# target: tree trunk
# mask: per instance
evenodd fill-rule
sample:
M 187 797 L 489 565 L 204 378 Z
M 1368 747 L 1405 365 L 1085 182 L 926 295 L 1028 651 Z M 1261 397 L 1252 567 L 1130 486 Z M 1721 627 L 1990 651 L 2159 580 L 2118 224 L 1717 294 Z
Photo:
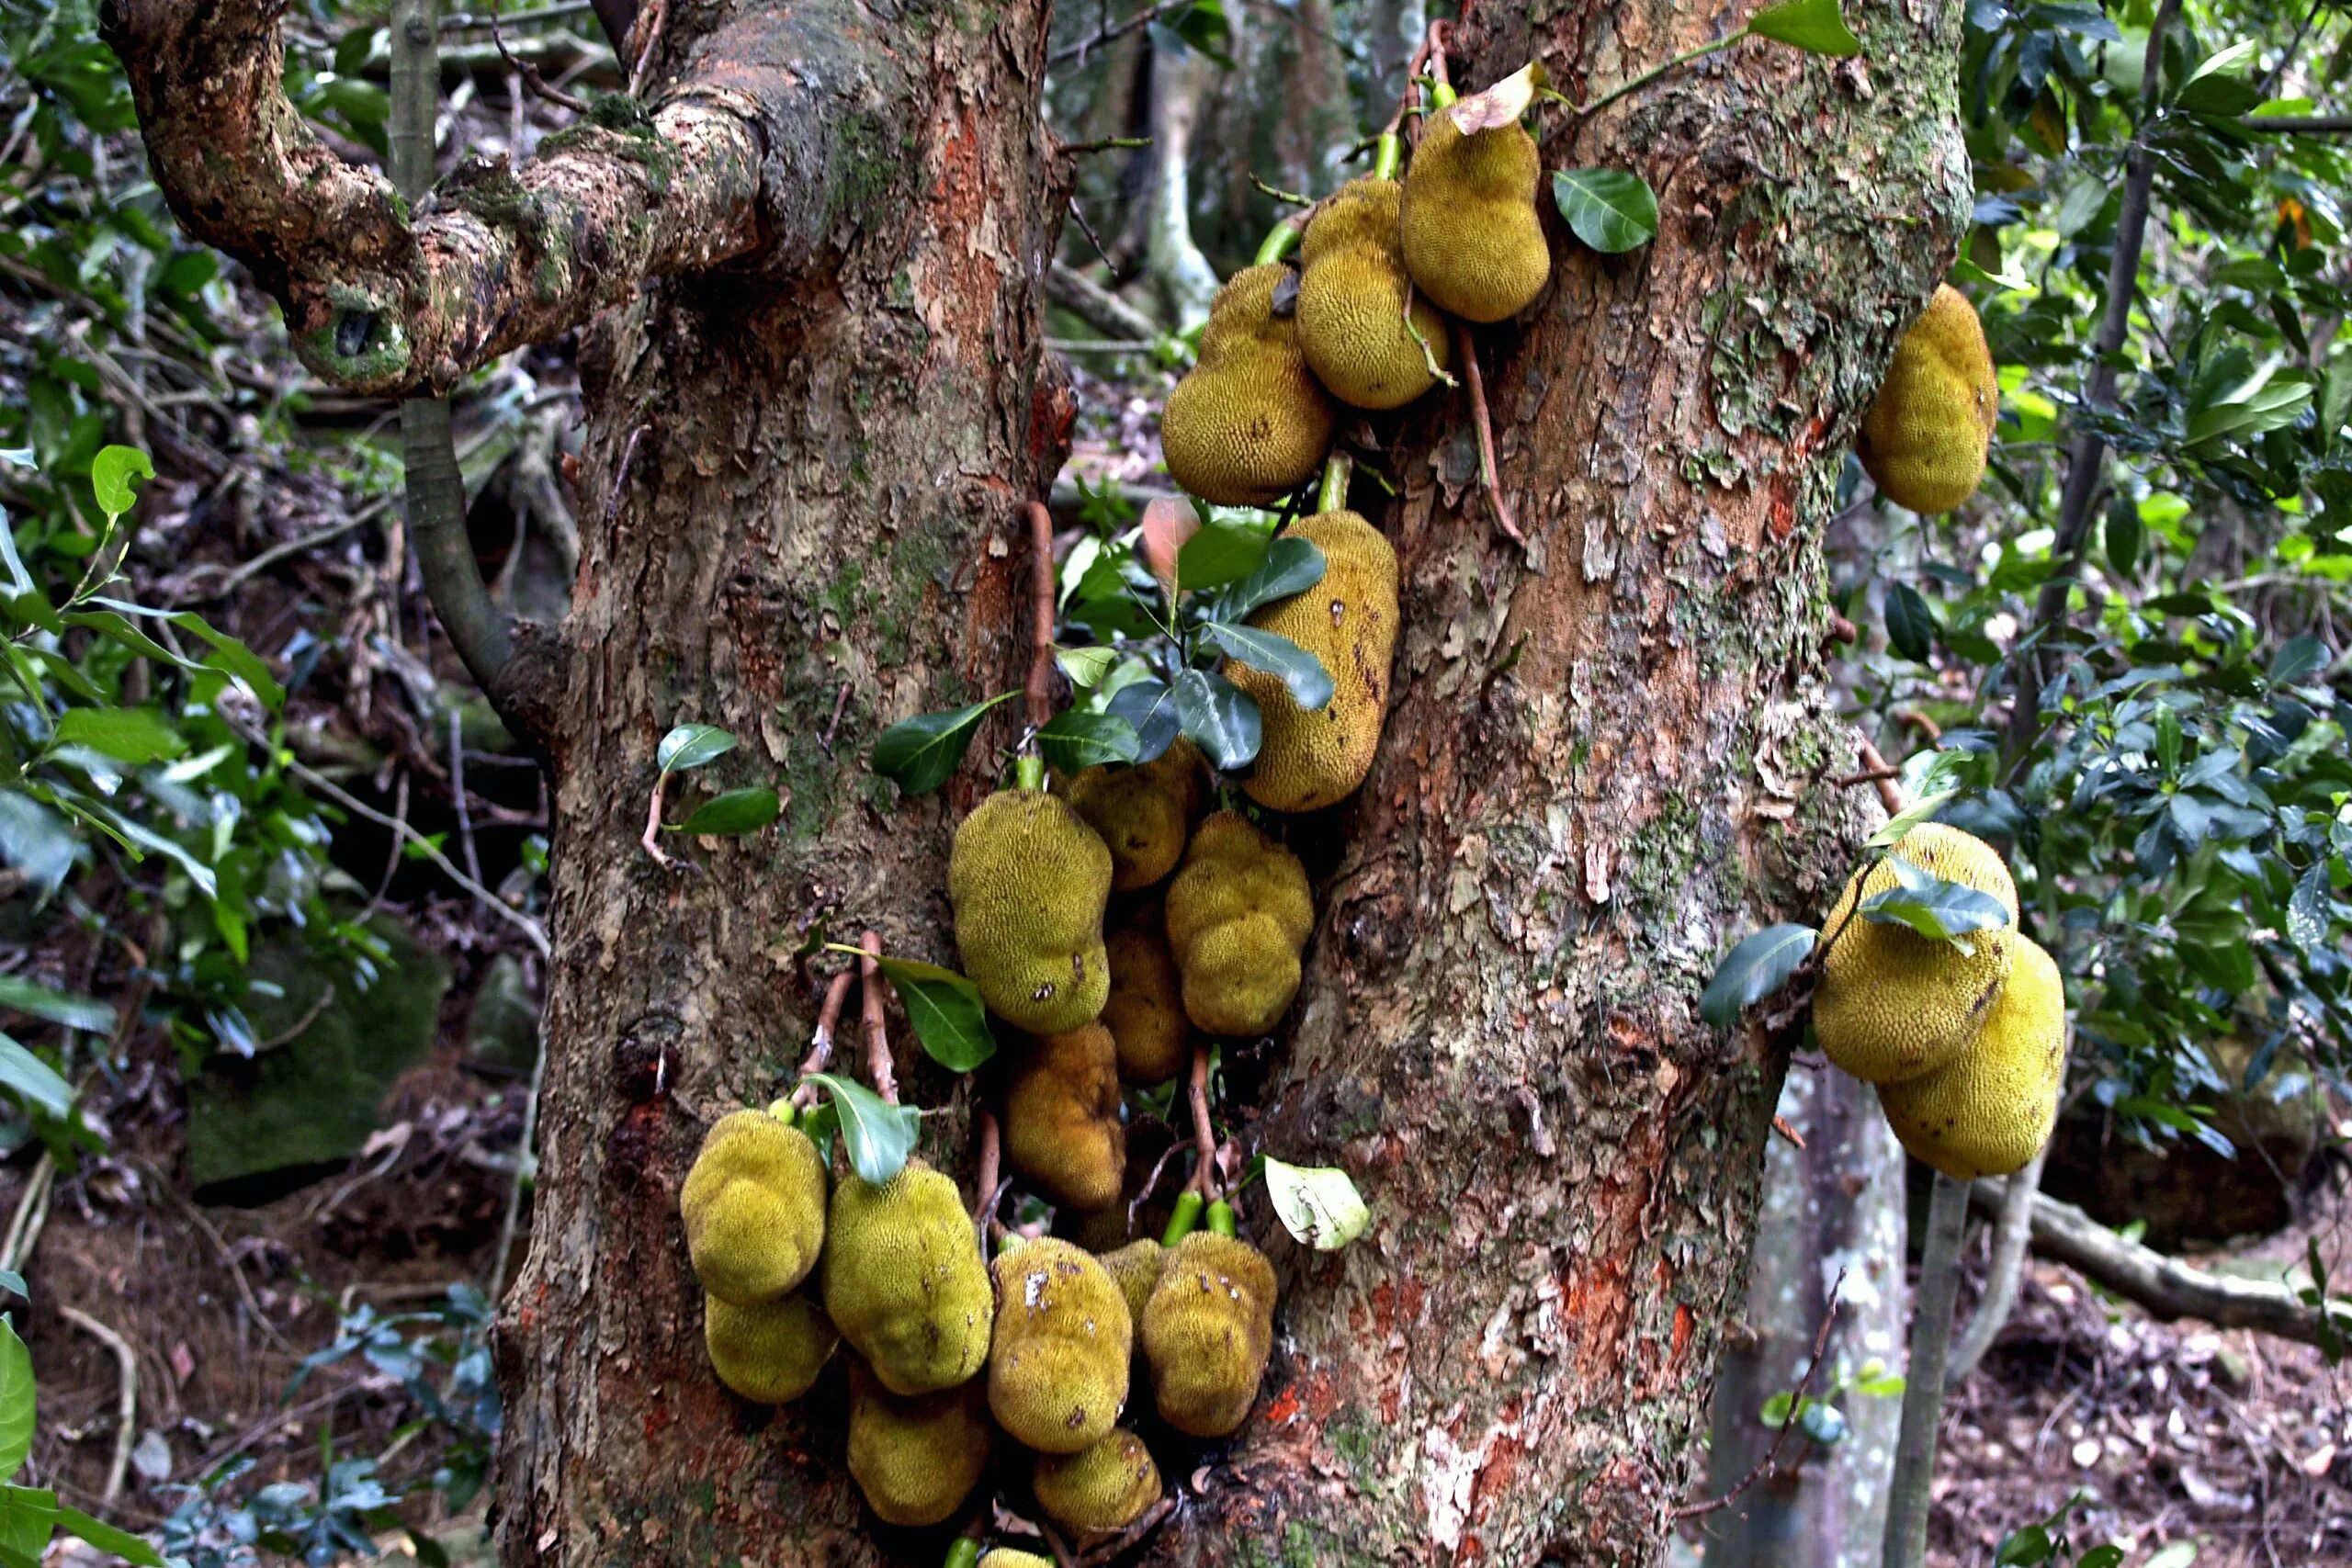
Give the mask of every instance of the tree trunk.
M 1825 1448 L 1792 1431 L 1784 1440 L 1758 1415 L 1768 1401 L 1799 1387 L 1840 1277 L 1838 1317 L 1806 1389 L 1816 1398 L 1859 1378 L 1869 1361 L 1900 1373 L 1905 1325 L 1905 1161 L 1869 1085 L 1826 1070 L 1790 1075 L 1779 1111 L 1805 1143 L 1803 1149 L 1775 1139 L 1769 1151 L 1742 1337 L 1728 1348 L 1719 1370 L 1713 1411 L 1708 1489 L 1712 1497 L 1737 1495 L 1734 1502 L 1699 1520 L 1708 1568 L 1874 1568 L 1881 1562 L 1886 1496 L 1900 1410 L 1896 1398 L 1849 1393 L 1833 1401 L 1849 1423 L 1843 1440 Z

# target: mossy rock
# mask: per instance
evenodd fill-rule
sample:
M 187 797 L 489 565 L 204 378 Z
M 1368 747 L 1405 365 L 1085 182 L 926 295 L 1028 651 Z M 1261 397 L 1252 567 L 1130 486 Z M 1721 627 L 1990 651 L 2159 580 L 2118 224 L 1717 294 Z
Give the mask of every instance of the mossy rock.
M 368 928 L 389 949 L 366 983 L 342 964 L 311 953 L 299 931 L 274 934 L 256 942 L 249 972 L 258 984 L 244 1010 L 256 1041 L 270 1043 L 249 1060 L 218 1055 L 187 1084 L 189 1180 L 201 1202 L 264 1202 L 317 1179 L 354 1157 L 381 1123 L 380 1106 L 393 1083 L 424 1059 L 436 1037 L 440 1007 L 451 979 L 445 958 L 422 947 L 404 925 L 380 915 Z

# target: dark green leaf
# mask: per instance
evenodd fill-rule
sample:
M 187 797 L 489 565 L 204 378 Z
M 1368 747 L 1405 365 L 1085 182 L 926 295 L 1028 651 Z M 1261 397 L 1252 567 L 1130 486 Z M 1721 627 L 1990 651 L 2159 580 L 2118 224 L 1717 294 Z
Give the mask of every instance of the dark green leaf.
M 154 478 L 154 466 L 144 452 L 129 446 L 111 445 L 101 449 L 91 460 L 90 475 L 94 494 L 101 509 L 111 518 L 117 518 L 130 511 L 138 500 L 138 483 Z
M 1917 662 L 1927 662 L 1931 653 L 1935 622 L 1925 598 L 1908 584 L 1898 582 L 1890 585 L 1885 603 L 1885 625 L 1890 646 L 1902 657 Z
M 875 771 L 895 781 L 909 795 L 925 793 L 943 784 L 960 764 L 982 718 L 990 709 L 1016 694 L 1009 693 L 956 710 L 918 715 L 890 727 L 876 740 L 871 759 Z
M 148 1541 L 67 1506 L 59 1510 L 56 1523 L 68 1533 L 98 1549 L 141 1568 L 164 1568 L 165 1561 Z
M 8 1036 L 0 1033 L 0 1088 L 15 1092 L 28 1104 L 54 1119 L 62 1120 L 71 1114 L 74 1094 L 71 1086 L 34 1053 Z
M 2109 1543 L 2098 1546 L 2084 1553 L 2077 1562 L 2076 1568 L 2121 1568 L 2127 1555 L 2121 1547 Z
M 135 765 L 180 755 L 186 750 L 186 742 L 179 733 L 153 710 L 138 708 L 71 708 L 58 718 L 55 733 L 57 743 L 84 746 L 121 761 Z
M 1250 525 L 1214 519 L 1197 529 L 1184 541 L 1177 555 L 1177 585 L 1181 590 L 1200 591 L 1238 581 L 1254 572 L 1268 552 L 1269 539 L 1265 530 Z
M 775 820 L 781 811 L 778 793 L 769 786 L 753 786 L 724 792 L 697 807 L 675 830 L 690 835 L 711 836 L 739 836 L 759 830 Z
M 1327 565 L 1319 547 L 1306 538 L 1284 535 L 1272 540 L 1257 567 L 1231 585 L 1222 596 L 1218 607 L 1219 619 L 1238 622 L 1261 606 L 1306 591 L 1321 581 Z
M 1139 742 L 1136 728 L 1126 719 L 1114 715 L 1072 709 L 1065 711 L 1039 728 L 1037 740 L 1046 760 L 1052 767 L 1069 773 L 1109 763 L 1136 761 Z
M 1797 1427 L 1809 1440 L 1821 1447 L 1833 1446 L 1847 1437 L 1849 1428 L 1846 1417 L 1838 1406 L 1818 1401 L 1807 1400 L 1798 1417 Z
M 0 789 L 0 860 L 27 875 L 35 890 L 44 896 L 57 889 L 73 869 L 79 841 L 64 818 L 40 803 L 13 790 Z
M 1555 205 L 1577 238 L 1590 249 L 1605 254 L 1622 254 L 1646 243 L 1657 235 L 1658 216 L 1655 195 L 1645 179 L 1630 172 L 1600 168 L 1553 171 L 1552 181 Z
M 739 740 L 731 732 L 707 724 L 692 723 L 677 726 L 664 736 L 657 750 L 657 767 L 663 773 L 681 773 L 696 769 L 736 749 Z
M 888 1104 L 872 1090 L 846 1078 L 829 1074 L 810 1075 L 810 1079 L 828 1090 L 851 1161 L 860 1177 L 872 1185 L 883 1185 L 899 1174 L 913 1148 L 920 1130 L 920 1113 L 913 1108 Z
M 2105 547 L 2109 565 L 2119 577 L 2129 577 L 2136 567 L 2144 537 L 2144 527 L 2136 503 L 2125 497 L 2118 497 L 2109 506 L 2104 530 Z
M 920 1043 L 933 1059 L 954 1073 L 969 1072 L 994 1055 L 997 1043 L 988 1024 L 985 1007 L 976 986 L 963 975 L 921 961 L 882 957 L 877 964 L 898 992 Z
M 1989 893 L 1937 877 L 1903 858 L 1898 852 L 1887 860 L 1897 879 L 1897 885 L 1863 899 L 1859 913 L 1874 923 L 1904 925 L 1928 940 L 1952 941 L 1965 948 L 1968 932 L 2007 926 L 2011 917 L 2000 900 Z
M 2303 681 L 2327 665 L 2332 656 L 2327 644 L 2317 637 L 2302 633 L 2281 644 L 2273 656 L 2267 677 L 2273 685 L 2291 684 Z
M 2325 944 L 2328 928 L 2327 910 L 2329 885 L 2327 862 L 2324 858 L 2315 861 L 2296 882 L 2286 909 L 2286 931 L 2290 941 L 2304 953 L 2317 957 Z
M 21 1469 L 32 1444 L 36 1416 L 36 1381 L 29 1352 L 10 1322 L 0 1317 L 0 1480 L 13 1478 Z
M 1818 942 L 1819 933 L 1812 928 L 1797 924 L 1778 924 L 1743 939 L 1723 959 L 1698 1002 L 1702 1020 L 1718 1028 L 1732 1025 L 1744 1009 L 1781 990 Z
M 0 1270 L 0 1291 L 9 1292 L 19 1297 L 29 1300 L 29 1293 L 22 1275 L 13 1270 Z
M 2042 1525 L 2030 1525 L 2013 1532 L 2001 1542 L 1994 1560 L 1996 1568 L 2032 1568 L 2050 1560 L 2053 1548 L 2047 1529 Z
M 10 1009 L 75 1029 L 110 1034 L 118 1021 L 113 1007 L 91 998 L 57 991 L 15 976 L 0 976 L 0 1009 Z
M 1328 705 L 1333 694 L 1333 682 L 1318 658 L 1285 637 L 1251 626 L 1210 621 L 1203 628 L 1233 660 L 1278 677 L 1299 707 L 1317 712 Z
M 1837 0 L 1784 0 L 1756 14 L 1745 30 L 1750 34 L 1787 43 L 1810 52 L 1838 57 L 1849 57 L 1860 53 L 1861 44 L 1844 21 Z
M 1114 693 L 1107 705 L 1109 713 L 1128 722 L 1138 739 L 1135 761 L 1148 762 L 1164 754 L 1180 731 L 1172 690 L 1161 681 L 1148 679 L 1134 682 Z
M 1224 677 L 1209 671 L 1189 669 L 1180 672 L 1170 689 L 1180 728 L 1218 770 L 1231 773 L 1246 766 L 1256 758 L 1262 738 L 1262 718 L 1256 703 Z

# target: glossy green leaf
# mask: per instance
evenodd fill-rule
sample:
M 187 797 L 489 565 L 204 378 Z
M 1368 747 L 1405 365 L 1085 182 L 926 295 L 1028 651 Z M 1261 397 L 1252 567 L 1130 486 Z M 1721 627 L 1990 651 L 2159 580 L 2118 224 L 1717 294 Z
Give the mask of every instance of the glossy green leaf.
M 1269 551 L 1267 531 L 1253 525 L 1216 518 L 1197 529 L 1182 544 L 1177 554 L 1177 587 L 1190 592 L 1212 589 L 1240 581 L 1254 572 Z
M 955 972 L 926 962 L 887 957 L 877 960 L 880 969 L 895 988 L 925 1054 L 953 1073 L 970 1072 L 992 1057 L 998 1048 L 980 994 L 972 981 Z
M 1890 647 L 1902 657 L 1916 662 L 1926 662 L 1931 656 L 1935 620 L 1924 597 L 1907 583 L 1891 583 L 1885 597 L 1885 627 Z
M 1699 1001 L 1699 1012 L 1703 1021 L 1718 1028 L 1731 1026 L 1746 1008 L 1780 991 L 1815 947 L 1820 934 L 1813 928 L 1798 924 L 1777 924 L 1742 939 L 1721 961 Z
M 1956 788 L 1947 788 L 1918 796 L 1894 816 L 1866 841 L 1866 847 L 1875 849 L 1896 845 L 1916 827 L 1933 818 L 1940 809 L 1961 792 Z
M 657 750 L 657 768 L 663 773 L 682 773 L 696 769 L 733 750 L 739 743 L 733 733 L 707 724 L 691 723 L 676 726 L 663 737 Z
M 55 1523 L 64 1531 L 96 1548 L 141 1568 L 164 1568 L 165 1560 L 149 1541 L 70 1507 L 59 1508 Z
M 110 1034 L 119 1021 L 113 1006 L 88 997 L 55 990 L 30 981 L 19 976 L 0 976 L 0 1010 L 11 1010 L 85 1032 Z
M 1270 1201 L 1285 1230 L 1297 1241 L 1323 1253 L 1339 1250 L 1361 1235 L 1370 1224 L 1370 1211 L 1346 1171 L 1334 1168 L 1299 1168 L 1268 1156 L 1263 1161 L 1263 1173 Z
M 1644 178 L 1630 172 L 1600 168 L 1553 171 L 1552 183 L 1555 205 L 1577 238 L 1589 248 L 1604 254 L 1620 254 L 1635 248 L 1656 237 L 1659 217 L 1654 192 Z
M 1057 716 L 1037 731 L 1040 749 L 1049 765 L 1065 773 L 1076 773 L 1093 766 L 1136 761 L 1139 744 L 1135 728 L 1125 719 L 1114 715 L 1072 709 Z
M 181 755 L 187 749 L 183 737 L 154 710 L 140 708 L 73 708 L 59 716 L 54 736 L 58 743 L 83 746 L 122 762 L 136 765 Z
M 1238 622 L 1264 605 L 1300 593 L 1320 582 L 1328 566 L 1322 552 L 1311 540 L 1285 534 L 1271 541 L 1258 565 L 1227 589 L 1217 604 L 1217 619 Z
M 956 710 L 918 715 L 888 728 L 877 739 L 871 753 L 875 772 L 893 780 L 909 795 L 923 794 L 943 784 L 961 763 L 982 719 L 991 708 L 1017 694 L 1010 692 Z
M 2120 496 L 2109 505 L 2104 527 L 2104 542 L 2109 566 L 2119 577 L 2129 578 L 2136 568 L 2144 538 L 2144 527 L 2136 503 L 2128 498 Z
M 1334 692 L 1333 681 L 1318 658 L 1284 636 L 1244 625 L 1209 621 L 1203 629 L 1233 660 L 1279 678 L 1298 707 L 1317 712 L 1328 705 Z
M 39 1564 L 53 1534 L 59 1512 L 53 1491 L 9 1483 L 0 1485 L 0 1562 L 12 1556 L 19 1562 Z
M 5 1034 L 0 1034 L 0 1089 L 11 1090 L 29 1105 L 55 1120 L 62 1120 L 71 1114 L 75 1093 L 66 1080 L 28 1048 Z
M 1224 677 L 1209 671 L 1188 670 L 1180 672 L 1170 690 L 1179 727 L 1217 769 L 1229 773 L 1243 768 L 1255 759 L 1262 740 L 1262 717 L 1255 702 Z
M 1055 662 L 1078 689 L 1090 690 L 1100 683 L 1117 663 L 1121 656 L 1117 649 L 1097 646 L 1056 649 Z
M 30 1450 L 36 1421 L 36 1381 L 29 1351 L 8 1319 L 0 1318 L 0 1480 L 11 1479 L 19 1472 Z
M 1109 698 L 1107 711 L 1128 723 L 1136 735 L 1136 762 L 1150 761 L 1164 754 L 1180 731 L 1173 691 L 1164 682 L 1155 679 L 1144 679 L 1122 687 Z
M 1786 43 L 1810 52 L 1835 57 L 1849 57 L 1860 53 L 1861 44 L 1845 22 L 1838 0 L 1783 0 L 1757 13 L 1745 30 L 1749 34 Z
M 1966 937 L 1973 931 L 2007 926 L 2011 921 L 2008 910 L 1996 897 L 1980 890 L 1937 877 L 1896 853 L 1886 861 L 1897 878 L 1897 885 L 1862 899 L 1860 917 L 1876 923 L 1903 925 L 1928 940 L 1948 941 L 1973 952 Z
M 2325 668 L 2332 660 L 2332 651 L 2323 639 L 2309 634 L 2299 634 L 2281 643 L 2272 657 L 2266 678 L 2273 685 L 2290 685 L 2305 681 Z
M 842 1077 L 818 1073 L 809 1078 L 828 1091 L 852 1165 L 861 1178 L 872 1185 L 883 1185 L 898 1175 L 912 1152 L 920 1129 L 920 1113 L 913 1108 L 888 1104 L 871 1089 Z
M 101 449 L 91 460 L 90 475 L 93 491 L 101 509 L 113 520 L 130 512 L 137 503 L 139 484 L 155 477 L 153 464 L 145 453 L 136 448 L 112 444 Z
M 699 805 L 675 830 L 694 836 L 741 836 L 765 828 L 781 815 L 778 793 L 769 786 L 753 786 L 727 791 Z

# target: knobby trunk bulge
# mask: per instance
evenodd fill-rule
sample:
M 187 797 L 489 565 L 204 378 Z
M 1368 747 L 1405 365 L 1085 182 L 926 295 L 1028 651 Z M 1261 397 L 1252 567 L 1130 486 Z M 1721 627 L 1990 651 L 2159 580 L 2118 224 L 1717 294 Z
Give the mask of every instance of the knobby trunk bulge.
M 1763 1136 L 1787 1042 L 1706 1030 L 1694 1001 L 1725 932 L 1820 910 L 1842 877 L 1862 803 L 1825 786 L 1851 759 L 1816 683 L 1826 620 L 1817 543 L 1839 464 L 1899 330 L 1929 294 L 1966 214 L 1952 0 L 1848 5 L 1868 53 L 1843 66 L 1753 44 L 1668 78 L 1582 130 L 1544 109 L 1545 167 L 1636 167 L 1660 193 L 1660 234 L 1629 257 L 1593 257 L 1549 218 L 1556 277 L 1522 323 L 1482 331 L 1505 485 L 1532 547 L 1524 558 L 1487 522 L 1467 419 L 1442 399 L 1407 425 L 1385 527 L 1402 556 L 1406 597 L 1388 739 L 1361 797 L 1302 830 L 1333 876 L 1288 1047 L 1263 1057 L 1263 1145 L 1295 1162 L 1346 1164 L 1379 1217 L 1368 1241 L 1329 1258 L 1284 1248 L 1283 1344 L 1257 1411 L 1197 1500 L 1145 1548 L 1150 1562 L 1652 1562 L 1691 1469 L 1722 1322 L 1736 1309 Z M 671 5 L 650 121 L 587 126 L 518 174 L 469 170 L 413 215 L 321 159 L 277 91 L 276 5 L 111 0 L 106 26 L 130 74 L 160 181 L 190 231 L 246 259 L 284 301 L 304 357 L 333 378 L 387 393 L 451 381 L 501 350 L 582 323 L 588 428 L 574 606 L 505 695 L 555 772 L 555 935 L 533 1246 L 501 1313 L 500 1542 L 507 1562 L 567 1565 L 910 1562 L 906 1538 L 871 1529 L 840 1469 L 838 1420 L 748 1410 L 709 1376 L 675 1200 L 703 1125 L 787 1080 L 815 1011 L 803 957 L 826 938 L 876 925 L 894 950 L 944 958 L 946 829 L 987 784 L 967 777 L 940 803 L 899 804 L 861 760 L 887 722 L 1019 684 L 1022 551 L 1013 514 L 1058 463 L 1069 405 L 1044 368 L 1038 309 L 1061 183 L 1039 122 L 1043 6 Z M 1454 79 L 1477 85 L 1535 56 L 1579 99 L 1738 24 L 1740 8 L 1577 0 L 1537 24 L 1504 6 L 1473 13 Z M 697 874 L 666 873 L 637 846 L 661 735 L 695 718 L 745 738 L 696 787 L 776 782 L 786 815 L 769 835 L 696 847 Z M 950 1118 L 925 1134 L 942 1165 L 959 1166 Z

